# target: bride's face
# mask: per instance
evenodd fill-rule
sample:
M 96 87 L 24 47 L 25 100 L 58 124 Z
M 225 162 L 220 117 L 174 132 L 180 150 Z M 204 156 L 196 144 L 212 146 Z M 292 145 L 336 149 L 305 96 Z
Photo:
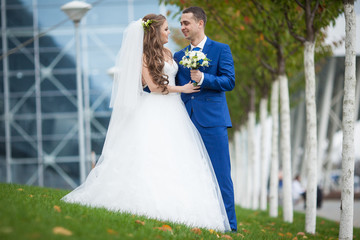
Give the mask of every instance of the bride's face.
M 164 43 L 162 44 L 166 44 L 168 41 L 168 37 L 170 33 L 170 32 L 167 21 L 165 19 L 165 21 L 161 27 L 160 30 L 161 28 L 160 32 L 161 30 L 161 41 Z

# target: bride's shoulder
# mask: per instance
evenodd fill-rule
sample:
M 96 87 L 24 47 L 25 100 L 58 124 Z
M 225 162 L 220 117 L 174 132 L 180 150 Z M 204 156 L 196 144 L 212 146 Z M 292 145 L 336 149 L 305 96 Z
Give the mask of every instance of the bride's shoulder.
M 170 49 L 166 47 L 164 47 L 164 48 L 168 54 L 170 54 L 172 57 L 172 53 Z

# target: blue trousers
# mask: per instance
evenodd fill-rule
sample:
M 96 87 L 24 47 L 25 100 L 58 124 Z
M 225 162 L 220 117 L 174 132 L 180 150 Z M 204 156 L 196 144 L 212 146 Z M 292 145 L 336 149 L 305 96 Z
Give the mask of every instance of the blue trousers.
M 235 211 L 234 196 L 233 183 L 231 177 L 231 166 L 230 161 L 228 140 L 227 127 L 202 127 L 198 122 L 193 114 L 191 114 L 191 119 L 198 130 L 202 138 L 211 160 L 214 170 L 221 192 L 224 203 L 229 221 L 231 229 L 233 230 L 237 230 L 237 223 Z

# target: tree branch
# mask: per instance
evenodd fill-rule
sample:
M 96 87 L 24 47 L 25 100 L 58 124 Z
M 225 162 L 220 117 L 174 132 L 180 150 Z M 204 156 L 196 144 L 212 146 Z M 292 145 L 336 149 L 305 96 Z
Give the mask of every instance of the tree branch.
M 304 9 L 305 9 L 305 7 L 301 2 L 300 4 L 299 0 L 295 0 L 300 7 Z
M 315 15 L 320 3 L 320 0 L 317 0 L 315 6 L 315 7 L 311 12 L 310 18 L 312 22 L 313 22 Z
M 284 11 L 284 13 L 286 21 L 290 34 L 297 40 L 303 43 L 307 40 L 303 37 L 299 35 L 298 35 L 295 33 L 293 25 L 288 16 L 287 11 Z
M 277 71 L 273 68 L 267 63 L 262 59 L 260 59 L 261 64 L 268 70 L 272 73 L 275 74 L 276 72 Z

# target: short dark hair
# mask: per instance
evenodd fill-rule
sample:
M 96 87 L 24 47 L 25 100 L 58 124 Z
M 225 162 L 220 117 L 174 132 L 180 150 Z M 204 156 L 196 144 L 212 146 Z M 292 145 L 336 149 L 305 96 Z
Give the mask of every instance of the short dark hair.
M 187 8 L 182 11 L 183 15 L 185 13 L 193 13 L 194 16 L 197 21 L 203 20 L 204 24 L 205 27 L 207 21 L 207 17 L 205 11 L 200 7 L 192 6 Z

